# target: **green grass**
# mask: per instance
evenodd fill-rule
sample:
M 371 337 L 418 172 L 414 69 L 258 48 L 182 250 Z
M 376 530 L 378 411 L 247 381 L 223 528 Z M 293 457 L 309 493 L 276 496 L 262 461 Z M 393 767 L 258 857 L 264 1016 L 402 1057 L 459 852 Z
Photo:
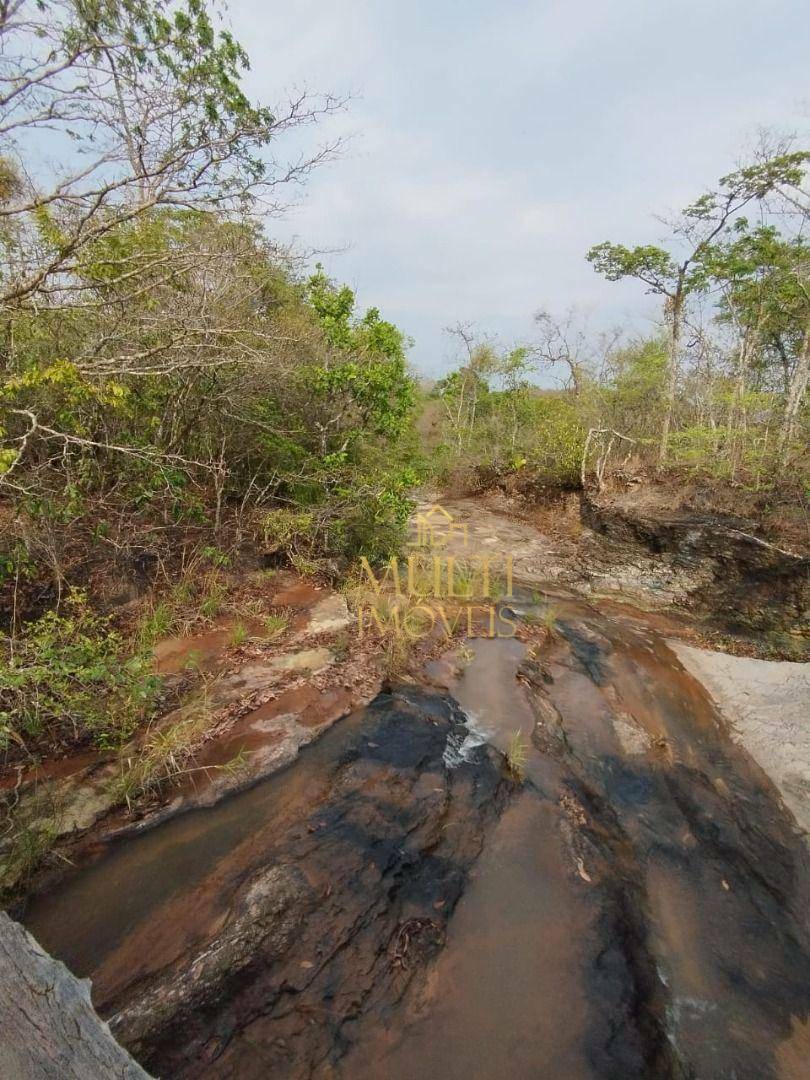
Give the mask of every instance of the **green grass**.
M 203 658 L 202 651 L 193 648 L 187 655 L 186 659 L 183 665 L 183 670 L 191 672 L 200 672 Z
M 136 638 L 141 648 L 153 648 L 156 643 L 170 634 L 174 624 L 174 616 L 169 603 L 164 601 L 155 605 L 144 614 L 136 632 Z
M 539 625 L 544 627 L 549 637 L 556 637 L 558 634 L 557 626 L 558 614 L 555 608 L 551 605 L 546 605 L 541 612 L 527 612 L 523 617 L 523 621 L 529 625 Z
M 57 809 L 52 799 L 38 793 L 18 807 L 3 806 L 4 825 L 0 834 L 4 852 L 0 860 L 0 889 L 8 888 L 28 879 L 45 854 L 51 849 L 58 834 Z
M 275 640 L 283 635 L 289 624 L 289 615 L 285 613 L 271 613 L 265 617 L 264 623 L 265 629 L 265 636 L 270 640 Z
M 209 584 L 208 590 L 202 598 L 199 604 L 199 612 L 202 617 L 207 620 L 215 618 L 222 610 L 224 599 L 224 590 L 222 586 L 219 582 L 214 582 Z
M 552 605 L 548 605 L 546 609 L 542 612 L 541 620 L 550 637 L 556 636 L 557 632 L 557 621 L 558 617 L 556 609 Z

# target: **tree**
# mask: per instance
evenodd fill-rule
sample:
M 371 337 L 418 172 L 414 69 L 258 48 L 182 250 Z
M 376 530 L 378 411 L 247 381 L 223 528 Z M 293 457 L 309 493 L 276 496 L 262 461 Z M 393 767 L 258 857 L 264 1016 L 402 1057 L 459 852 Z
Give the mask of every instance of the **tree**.
M 5 305 L 63 295 L 85 287 L 73 279 L 86 248 L 146 212 L 161 207 L 201 207 L 234 210 L 259 197 L 276 206 L 280 186 L 301 178 L 335 148 L 329 146 L 290 162 L 264 153 L 287 130 L 309 123 L 339 105 L 334 99 L 296 96 L 277 110 L 249 102 L 240 84 L 248 62 L 245 52 L 227 31 L 217 31 L 204 0 L 48 0 L 15 0 L 0 5 L 0 240 L 0 303 Z M 44 134 L 62 165 L 52 168 L 40 153 Z M 114 267 L 123 280 L 131 267 L 124 261 Z
M 540 339 L 532 349 L 535 360 L 554 369 L 560 364 L 568 371 L 568 384 L 577 398 L 581 395 L 584 384 L 590 376 L 586 354 L 588 346 L 588 337 L 585 326 L 577 320 L 577 313 L 573 310 L 569 311 L 561 321 L 556 319 L 548 312 L 540 309 L 533 318 L 540 331 Z
M 347 554 L 395 547 L 408 511 L 408 462 L 394 450 L 409 429 L 414 388 L 407 371 L 405 335 L 374 308 L 356 315 L 354 295 L 319 272 L 303 279 L 292 256 L 267 240 L 256 213 L 280 208 L 281 186 L 303 179 L 335 146 L 285 161 L 280 135 L 339 106 L 335 99 L 299 96 L 275 111 L 249 101 L 240 86 L 248 57 L 228 33 L 218 30 L 204 0 L 19 0 L 0 6 L 0 99 L 6 108 L 0 123 L 0 491 L 15 504 L 0 547 L 0 587 L 19 550 L 36 570 L 47 565 L 59 591 L 74 553 L 87 548 L 87 531 L 101 528 L 108 547 L 125 552 L 143 535 L 190 524 L 217 529 L 237 513 L 245 525 L 282 506 L 295 515 L 301 550 Z M 57 167 L 40 158 L 44 133 L 62 157 Z
M 325 410 L 325 415 L 315 421 L 319 432 L 322 453 L 333 445 L 333 452 L 344 454 L 359 431 L 372 431 L 379 435 L 398 436 L 414 405 L 414 382 L 408 375 L 405 351 L 407 341 L 401 330 L 381 317 L 378 308 L 369 308 L 361 318 L 354 317 L 355 295 L 347 286 L 337 286 L 319 267 L 307 284 L 307 297 L 332 349 L 322 359 L 307 366 L 304 375 L 305 381 Z
M 801 235 L 788 239 L 773 225 L 750 226 L 746 218 L 739 218 L 727 238 L 706 248 L 701 259 L 707 278 L 720 289 L 719 318 L 734 327 L 737 338 L 733 394 L 730 405 L 728 425 L 734 441 L 734 428 L 738 421 L 745 423 L 746 382 L 752 371 L 767 379 L 772 365 L 778 369 L 788 404 L 796 372 L 801 368 L 801 352 L 805 342 L 808 311 L 807 267 L 810 263 L 810 248 Z M 783 423 L 779 449 L 783 451 L 792 434 Z
M 801 184 L 810 152 L 798 151 L 779 155 L 743 168 L 720 179 L 717 189 L 706 193 L 685 209 L 678 220 L 672 223 L 673 239 L 679 251 L 674 256 L 660 246 L 644 245 L 631 248 L 606 241 L 590 249 L 586 259 L 611 282 L 631 276 L 645 284 L 650 292 L 664 297 L 664 311 L 668 342 L 668 363 L 664 411 L 659 444 L 659 467 L 666 461 L 675 401 L 686 304 L 690 296 L 706 287 L 706 280 L 701 263 L 703 256 L 749 203 L 762 200 L 780 188 L 795 189 Z
M 489 342 L 477 340 L 469 326 L 460 323 L 446 331 L 461 342 L 466 353 L 466 360 L 454 371 L 436 383 L 433 393 L 442 403 L 458 450 L 468 446 L 474 429 L 480 402 L 490 391 L 489 381 L 498 369 L 498 357 L 494 346 Z
M 244 215 L 256 201 L 271 209 L 283 184 L 300 179 L 333 148 L 328 147 L 288 163 L 269 151 L 283 133 L 337 107 L 335 99 L 298 96 L 277 110 L 251 103 L 240 86 L 248 56 L 228 32 L 217 30 L 204 0 L 50 0 L 17 0 L 0 6 L 0 340 L 8 380 L 0 399 L 7 408 L 0 432 L 8 438 L 0 454 L 0 481 L 7 485 L 10 473 L 39 443 L 92 444 L 91 429 L 77 430 L 73 408 L 55 412 L 56 387 L 97 406 L 112 393 L 131 401 L 143 392 L 119 385 L 121 379 L 162 377 L 176 391 L 179 372 L 188 372 L 181 401 L 202 370 L 267 357 L 266 327 L 252 317 L 265 266 L 256 228 Z M 153 459 L 157 448 L 116 443 L 116 451 Z M 45 135 L 62 164 L 41 158 Z M 34 412 L 30 398 L 47 386 L 51 395 L 38 395 L 46 414 Z M 108 428 L 94 440 L 112 447 Z M 254 266 L 244 260 L 259 251 Z

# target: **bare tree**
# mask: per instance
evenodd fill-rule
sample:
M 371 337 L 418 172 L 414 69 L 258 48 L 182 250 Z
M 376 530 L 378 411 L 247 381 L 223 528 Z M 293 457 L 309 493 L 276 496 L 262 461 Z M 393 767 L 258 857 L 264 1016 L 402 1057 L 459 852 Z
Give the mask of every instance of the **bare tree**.
M 73 278 L 88 247 L 123 224 L 156 207 L 214 207 L 228 212 L 261 198 L 270 209 L 280 206 L 280 188 L 301 178 L 338 149 L 335 142 L 288 161 L 274 152 L 281 135 L 341 106 L 335 98 L 296 94 L 276 110 L 250 103 L 240 88 L 240 76 L 247 64 L 246 54 L 227 32 L 217 32 L 203 6 L 189 0 L 172 6 L 160 0 L 139 0 L 125 5 L 107 0 L 88 5 L 59 0 L 44 5 L 34 0 L 9 0 L 0 5 L 0 240 L 3 257 L 0 304 L 18 303 L 59 287 L 77 288 Z M 44 139 L 59 164 L 42 157 Z
M 570 309 L 561 320 L 556 320 L 546 309 L 536 312 L 534 319 L 539 331 L 539 338 L 532 350 L 533 357 L 537 362 L 554 370 L 561 366 L 567 371 L 566 388 L 570 387 L 576 397 L 580 396 L 584 380 L 588 373 L 588 358 L 589 344 L 587 331 L 582 321 L 574 309 Z

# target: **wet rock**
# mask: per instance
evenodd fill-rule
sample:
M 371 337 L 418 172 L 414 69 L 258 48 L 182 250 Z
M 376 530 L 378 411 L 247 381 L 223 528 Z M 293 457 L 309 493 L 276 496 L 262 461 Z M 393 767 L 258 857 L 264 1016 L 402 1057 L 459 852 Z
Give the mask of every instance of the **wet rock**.
M 521 662 L 518 672 L 518 678 L 529 684 L 531 686 L 541 688 L 547 685 L 551 685 L 554 680 L 552 675 L 547 666 L 536 659 L 529 657 L 525 657 Z
M 210 806 L 226 795 L 242 790 L 293 762 L 303 748 L 317 738 L 350 709 L 353 695 L 344 690 L 321 691 L 314 687 L 304 686 L 285 693 L 247 714 L 221 739 L 206 745 L 196 757 L 196 767 L 206 775 L 204 781 L 187 784 L 178 799 L 172 805 L 173 812 L 192 806 Z M 228 767 L 230 763 L 238 760 L 238 767 Z
M 360 1045 L 375 1028 L 377 1015 L 398 1002 L 437 950 L 490 823 L 496 820 L 513 788 L 492 751 L 483 747 L 452 769 L 443 761 L 448 739 L 465 731 L 461 712 L 446 698 L 411 690 L 379 696 L 341 745 L 337 728 L 326 738 L 335 744 L 325 797 L 309 805 L 289 772 L 293 802 L 275 819 L 263 845 L 238 848 L 217 869 L 217 886 L 210 902 L 223 915 L 206 914 L 220 929 L 167 968 L 118 992 L 105 1008 L 118 1038 L 164 1076 L 225 1076 L 309 1075 L 335 1065 L 351 1045 Z M 126 956 L 141 956 L 154 939 L 147 925 L 125 943 Z M 133 969 L 123 955 L 106 959 L 105 969 L 128 973 Z M 186 924 L 196 916 L 184 906 Z
M 607 684 L 608 674 L 607 659 L 613 648 L 608 639 L 581 620 L 568 619 L 558 621 L 558 628 L 571 647 L 572 653 L 583 669 L 596 684 L 601 686 Z
M 178 1016 L 189 1011 L 215 1007 L 224 982 L 235 979 L 253 963 L 259 948 L 266 963 L 281 956 L 290 946 L 313 899 L 311 890 L 302 874 L 294 867 L 280 865 L 262 869 L 250 879 L 244 892 L 236 901 L 226 929 L 184 969 L 181 978 L 174 976 L 157 983 L 114 1017 L 114 1028 L 126 1034 L 127 1042 L 135 1047 L 147 1042 L 153 1033 L 173 1024 Z
M 623 751 L 630 755 L 644 754 L 651 749 L 652 741 L 648 733 L 628 713 L 619 713 L 612 718 L 613 727 Z

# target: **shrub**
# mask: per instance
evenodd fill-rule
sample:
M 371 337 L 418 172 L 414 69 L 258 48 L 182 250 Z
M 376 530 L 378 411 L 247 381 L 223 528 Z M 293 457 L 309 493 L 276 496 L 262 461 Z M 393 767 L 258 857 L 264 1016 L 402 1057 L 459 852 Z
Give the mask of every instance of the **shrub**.
M 21 636 L 6 639 L 0 662 L 0 735 L 7 745 L 12 741 L 21 743 L 47 735 L 54 737 L 68 731 L 77 742 L 91 737 L 101 748 L 120 744 L 153 709 L 160 681 L 151 672 L 151 658 L 145 651 L 127 655 L 121 635 L 112 628 L 108 619 L 91 611 L 84 593 L 73 589 L 59 611 L 51 611 L 27 626 Z

